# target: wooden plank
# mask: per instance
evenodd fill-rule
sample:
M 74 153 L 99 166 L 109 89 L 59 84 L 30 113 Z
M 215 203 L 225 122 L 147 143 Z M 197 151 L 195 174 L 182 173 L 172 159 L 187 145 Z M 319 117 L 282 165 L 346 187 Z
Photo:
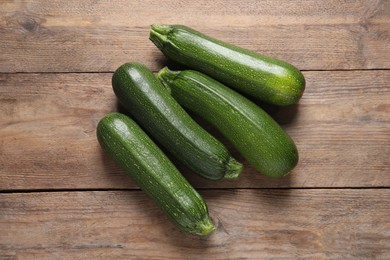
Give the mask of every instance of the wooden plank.
M 134 191 L 66 192 L 37 193 L 20 193 L 0 194 L 0 229 L 0 258 L 5 255 L 11 259 L 132 259 L 245 259 L 284 258 L 347 259 L 390 259 L 390 189 L 352 189 L 250 190 L 209 190 L 201 192 L 208 204 L 210 213 L 218 229 L 207 238 L 200 238 L 186 234 L 174 227 L 143 192 Z
M 111 74 L 6 74 L 0 75 L 0 137 L 0 190 L 31 189 L 75 189 L 136 188 L 134 184 L 101 150 L 95 137 L 95 127 L 104 114 L 118 110 L 117 102 L 111 88 Z M 300 163 L 289 177 L 282 179 L 272 179 L 264 177 L 246 163 L 244 172 L 238 180 L 214 181 L 203 180 L 179 165 L 186 177 L 197 187 L 218 187 L 222 188 L 247 187 L 389 187 L 390 183 L 389 171 L 390 167 L 390 117 L 390 70 L 380 71 L 333 71 L 304 72 L 307 82 L 307 89 L 299 105 L 294 107 L 267 110 L 277 119 L 296 142 L 300 153 Z M 227 145 L 234 155 L 243 161 L 236 151 L 214 130 L 202 121 L 203 126 Z
M 368 69 L 390 68 L 390 53 L 388 49 L 390 42 L 390 5 L 388 1 L 370 0 L 348 1 L 342 2 L 313 0 L 293 2 L 287 0 L 269 1 L 205 1 L 201 0 L 169 1 L 114 1 L 56 1 L 7 1 L 1 3 L 0 14 L 1 49 L 0 64 L 0 72 L 72 72 L 113 71 L 121 64 L 130 60 L 144 63 L 155 71 L 165 63 L 163 56 L 148 39 L 149 26 L 154 23 L 167 24 L 179 23 L 188 25 L 212 36 L 260 53 L 286 60 L 305 70 Z

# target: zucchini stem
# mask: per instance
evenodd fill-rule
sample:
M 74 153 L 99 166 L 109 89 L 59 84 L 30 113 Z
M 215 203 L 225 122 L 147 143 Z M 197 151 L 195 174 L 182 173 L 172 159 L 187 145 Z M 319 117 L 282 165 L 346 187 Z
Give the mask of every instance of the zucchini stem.
M 157 73 L 157 77 L 167 89 L 171 89 L 170 88 L 169 86 L 170 84 L 180 72 L 181 71 L 172 71 L 167 68 L 169 67 L 164 67 Z
M 196 234 L 201 236 L 205 236 L 208 235 L 216 229 L 216 228 L 212 222 L 210 218 L 211 217 L 208 217 L 203 220 L 205 221 L 203 221 L 198 224 L 199 230 L 193 232 Z
M 238 178 L 241 173 L 243 169 L 243 165 L 232 157 L 231 156 L 226 166 L 226 172 L 224 176 L 225 179 L 229 179 Z
M 171 30 L 169 26 L 155 25 L 155 24 L 151 26 L 151 27 L 149 39 L 150 39 L 161 51 L 167 41 L 167 36 L 170 31 Z

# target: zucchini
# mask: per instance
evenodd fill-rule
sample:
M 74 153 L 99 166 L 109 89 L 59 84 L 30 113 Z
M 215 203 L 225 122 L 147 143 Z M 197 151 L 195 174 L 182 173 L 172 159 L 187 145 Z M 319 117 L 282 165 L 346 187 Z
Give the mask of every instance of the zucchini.
M 236 161 L 230 154 L 226 147 L 194 121 L 169 93 L 151 71 L 143 65 L 138 63 L 126 63 L 119 67 L 115 72 L 112 78 L 112 84 L 114 92 L 122 105 L 128 110 L 131 115 L 143 128 L 147 133 L 163 146 L 185 165 L 194 172 L 208 179 L 215 180 L 223 178 L 234 178 L 238 177 L 242 169 L 242 164 Z
M 150 40 L 169 58 L 185 65 L 192 69 L 198 70 L 231 87 L 238 91 L 254 97 L 268 103 L 281 106 L 290 105 L 298 102 L 302 95 L 305 88 L 305 79 L 301 72 L 295 67 L 283 61 L 264 56 L 250 51 L 212 38 L 190 28 L 179 25 L 165 26 L 153 25 L 150 34 Z
M 298 161 L 298 154 L 297 149 L 293 141 L 275 121 L 270 116 L 254 103 L 238 93 L 206 75 L 199 72 L 190 70 L 180 71 L 171 71 L 167 68 L 163 68 L 158 74 L 158 77 L 165 86 L 170 89 L 171 95 L 185 108 L 204 118 L 227 138 L 245 158 L 252 165 L 259 171 L 264 174 L 271 177 L 282 177 L 286 175 L 294 168 Z
M 120 166 L 124 168 L 129 175 L 142 190 L 147 193 L 177 226 L 185 231 L 199 235 L 207 235 L 215 229 L 208 214 L 207 206 L 202 198 L 180 173 L 177 169 L 158 147 L 134 121 L 125 115 L 118 113 L 111 113 L 102 118 L 97 127 L 97 138 L 104 151 L 108 153 Z

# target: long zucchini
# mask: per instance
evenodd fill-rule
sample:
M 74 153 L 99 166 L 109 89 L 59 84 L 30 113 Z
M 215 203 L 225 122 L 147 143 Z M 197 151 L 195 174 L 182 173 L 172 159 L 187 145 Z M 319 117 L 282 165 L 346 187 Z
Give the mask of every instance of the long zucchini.
M 112 78 L 112 83 L 113 89 L 117 97 L 122 104 L 145 130 L 151 136 L 161 144 L 178 159 L 190 169 L 194 172 L 208 179 L 217 180 L 223 178 L 238 178 L 243 166 L 232 157 L 226 147 L 195 122 L 179 104 L 170 95 L 151 71 L 143 65 L 138 63 L 126 63 L 119 67 L 115 72 Z
M 150 34 L 150 39 L 167 57 L 188 67 L 204 73 L 240 92 L 244 93 L 269 103 L 277 105 L 290 105 L 298 102 L 302 95 L 305 88 L 305 79 L 301 72 L 295 67 L 283 61 L 264 56 L 250 51 L 212 38 L 190 28 L 179 25 L 165 26 L 153 25 Z
M 295 166 L 298 161 L 298 153 L 295 145 L 293 141 L 275 121 L 265 112 L 251 101 L 217 81 L 199 72 L 190 70 L 182 71 L 171 71 L 167 68 L 163 68 L 158 74 L 158 77 L 165 86 L 170 89 L 171 95 L 184 107 L 205 119 L 222 133 L 236 148 L 247 160 L 251 164 L 259 171 L 264 174 L 271 177 L 282 177 L 289 173 Z
M 199 235 L 207 235 L 215 229 L 208 214 L 207 206 L 202 198 L 180 173 L 177 169 L 158 147 L 134 121 L 125 115 L 118 113 L 111 113 L 102 118 L 97 127 L 97 138 L 104 151 L 111 155 L 114 160 L 124 169 L 141 189 L 148 194 L 176 225 L 185 231 Z

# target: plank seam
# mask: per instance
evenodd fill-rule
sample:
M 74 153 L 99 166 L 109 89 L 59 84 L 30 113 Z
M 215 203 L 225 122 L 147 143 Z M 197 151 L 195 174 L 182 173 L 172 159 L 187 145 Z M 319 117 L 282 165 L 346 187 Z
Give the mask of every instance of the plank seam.
M 326 190 L 341 190 L 345 189 L 356 190 L 385 189 L 390 189 L 390 186 L 378 186 L 374 187 L 277 187 L 269 188 L 265 187 L 257 188 L 246 187 L 242 188 L 197 188 L 195 189 L 201 191 L 214 190 Z M 19 193 L 44 193 L 51 192 L 55 193 L 64 192 L 82 192 L 105 191 L 142 191 L 138 188 L 112 188 L 110 189 L 43 189 L 25 190 L 21 189 L 11 190 L 0 190 L 0 194 Z
M 0 72 L 0 76 L 3 75 L 28 74 L 26 75 L 33 74 L 110 74 L 115 72 L 113 71 L 70 71 L 56 72 L 52 71 L 44 72 L 38 72 L 40 71 L 35 72 L 31 71 L 33 72 Z M 303 69 L 299 71 L 306 72 L 334 72 L 341 71 L 346 72 L 357 71 L 386 71 L 390 70 L 390 68 L 373 68 L 371 69 L 335 69 L 325 70 L 327 69 L 321 70 L 307 70 Z M 159 71 L 154 71 L 152 72 L 156 73 Z

